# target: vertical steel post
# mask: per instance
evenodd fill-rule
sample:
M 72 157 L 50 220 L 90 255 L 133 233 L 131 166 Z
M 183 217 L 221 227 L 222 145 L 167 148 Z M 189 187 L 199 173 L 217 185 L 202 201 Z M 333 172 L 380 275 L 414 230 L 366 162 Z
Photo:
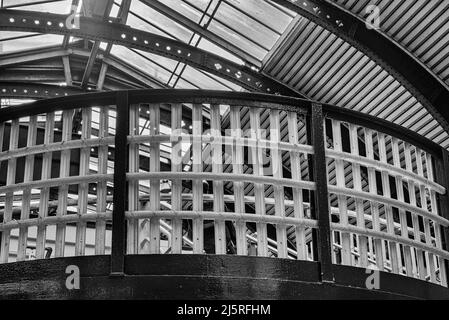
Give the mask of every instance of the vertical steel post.
M 127 183 L 126 179 L 128 154 L 127 145 L 127 138 L 129 130 L 129 114 L 128 91 L 117 92 L 116 103 L 116 112 L 117 116 L 116 121 L 115 150 L 114 179 L 113 207 L 112 228 L 111 268 L 110 273 L 111 276 L 124 276 L 124 260 L 126 252 L 126 224 L 125 213 L 127 205 Z
M 311 124 L 312 144 L 314 149 L 313 164 L 313 177 L 316 184 L 315 196 L 314 199 L 318 222 L 318 257 L 321 268 L 321 280 L 324 282 L 333 282 L 334 278 L 331 252 L 332 248 L 331 241 L 330 215 L 329 206 L 329 198 L 327 180 L 327 168 L 325 152 L 324 119 L 322 105 L 313 103 L 311 110 Z

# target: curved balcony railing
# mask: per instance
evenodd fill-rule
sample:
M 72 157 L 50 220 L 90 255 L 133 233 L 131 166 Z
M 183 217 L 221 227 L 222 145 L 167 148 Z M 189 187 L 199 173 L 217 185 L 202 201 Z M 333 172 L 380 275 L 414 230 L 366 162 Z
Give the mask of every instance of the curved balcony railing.
M 87 94 L 52 99 L 0 110 L 0 196 L 1 232 L 0 259 L 2 263 L 55 257 L 112 254 L 112 273 L 122 273 L 124 254 L 231 254 L 319 261 L 323 279 L 333 281 L 333 264 L 374 268 L 447 286 L 446 264 L 449 256 L 445 243 L 449 224 L 447 191 L 449 166 L 447 152 L 421 136 L 388 122 L 349 110 L 299 99 L 259 94 L 182 90 L 139 90 Z

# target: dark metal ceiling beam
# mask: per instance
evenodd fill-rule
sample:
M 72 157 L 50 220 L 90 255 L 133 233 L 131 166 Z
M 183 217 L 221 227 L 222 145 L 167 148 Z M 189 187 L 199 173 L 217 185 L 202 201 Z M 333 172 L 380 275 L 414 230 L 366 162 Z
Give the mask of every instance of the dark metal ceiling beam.
M 120 23 L 125 24 L 127 20 L 130 7 L 131 3 L 131 0 L 123 0 L 119 10 L 117 19 L 117 23 Z M 105 77 L 108 69 L 108 65 L 106 63 L 102 63 L 100 71 L 97 82 L 97 87 L 98 91 L 103 89 Z M 108 43 L 105 52 L 105 56 L 109 55 L 112 48 L 112 43 Z
M 78 87 L 60 86 L 52 85 L 36 83 L 18 82 L 6 82 L 0 81 L 0 98 L 19 98 L 40 99 L 67 96 L 75 94 L 85 93 L 87 91 L 77 88 Z
M 448 133 L 449 131 L 449 110 L 448 106 L 449 96 L 449 89 L 437 76 L 417 59 L 393 40 L 377 30 L 367 28 L 364 20 L 337 5 L 325 0 L 270 0 L 276 3 L 294 11 L 335 34 L 365 54 L 396 78 L 405 88 L 411 92 Z
M 88 8 L 88 16 L 101 16 L 104 21 L 108 18 L 112 9 L 113 5 L 113 0 L 95 0 L 95 2 L 89 0 L 84 2 L 83 3 L 84 7 Z M 87 88 L 88 83 L 93 69 L 100 46 L 100 41 L 95 41 L 92 47 L 90 56 L 89 57 L 82 80 L 81 85 L 82 88 Z
M 76 37 L 81 37 L 97 41 L 112 42 L 129 48 L 133 48 L 163 56 L 182 62 L 194 67 L 211 73 L 235 83 L 248 90 L 261 92 L 303 97 L 300 93 L 246 66 L 242 66 L 215 54 L 199 49 L 178 41 L 112 22 L 104 22 L 96 19 L 80 17 L 80 29 L 68 29 L 65 23 L 66 15 L 14 10 L 0 10 L 0 30 L 19 31 L 26 31 L 64 35 L 69 34 Z

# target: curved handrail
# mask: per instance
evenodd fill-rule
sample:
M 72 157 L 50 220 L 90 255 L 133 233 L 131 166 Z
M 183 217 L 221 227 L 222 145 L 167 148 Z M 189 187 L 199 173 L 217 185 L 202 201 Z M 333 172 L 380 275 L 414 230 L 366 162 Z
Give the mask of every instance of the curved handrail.
M 216 90 L 172 89 L 136 89 L 105 92 L 98 92 L 78 94 L 64 97 L 57 97 L 0 109 L 0 119 L 7 121 L 17 118 L 35 115 L 41 113 L 76 108 L 115 105 L 117 95 L 127 91 L 129 104 L 147 103 L 150 101 L 154 103 L 202 103 L 211 104 L 215 103 L 254 106 L 269 109 L 282 109 L 288 111 L 300 111 L 309 114 L 311 106 L 315 104 L 322 105 L 324 113 L 341 120 L 352 120 L 365 127 L 375 129 L 381 128 L 387 133 L 412 143 L 429 152 L 436 153 L 441 150 L 441 146 L 430 140 L 406 128 L 377 117 L 337 106 L 299 98 L 260 93 L 232 92 Z
M 80 166 L 88 164 L 90 147 L 98 147 L 107 163 L 108 148 L 114 148 L 114 175 L 106 171 L 96 174 L 65 175 L 60 177 L 16 183 L 10 174 L 6 186 L 0 186 L 0 193 L 5 194 L 8 204 L 4 211 L 11 211 L 14 193 L 19 191 L 26 200 L 31 189 L 59 188 L 59 194 L 64 196 L 64 187 L 77 184 L 80 199 L 77 204 L 79 214 L 32 219 L 26 216 L 20 220 L 11 220 L 12 215 L 0 225 L 0 230 L 24 229 L 32 226 L 40 228 L 51 225 L 75 224 L 82 227 L 87 221 L 105 222 L 111 220 L 113 227 L 122 222 L 149 221 L 136 228 L 166 229 L 160 218 L 172 221 L 171 230 L 179 232 L 179 221 L 191 219 L 196 233 L 203 220 L 211 220 L 224 232 L 225 221 L 235 221 L 239 254 L 247 252 L 241 247 L 246 243 L 241 236 L 246 224 L 272 225 L 277 239 L 284 239 L 287 228 L 296 228 L 297 239 L 312 239 L 311 233 L 315 230 L 330 237 L 339 232 L 342 238 L 353 235 L 387 242 L 396 246 L 410 247 L 425 252 L 433 264 L 434 254 L 441 267 L 442 261 L 449 260 L 449 253 L 442 247 L 440 227 L 449 227 L 449 221 L 437 206 L 437 196 L 447 193 L 445 184 L 437 172 L 433 175 L 432 162 L 437 161 L 439 171 L 445 155 L 441 147 L 418 134 L 384 120 L 354 111 L 297 98 L 265 94 L 200 90 L 151 89 L 93 93 L 48 99 L 0 110 L 1 125 L 8 121 L 64 110 L 68 115 L 62 117 L 63 129 L 69 135 L 67 124 L 74 109 L 83 109 L 83 121 L 88 121 L 90 107 L 107 108 L 114 106 L 117 117 L 115 136 L 105 135 L 92 138 L 84 127 L 81 139 L 16 147 L 0 152 L 0 161 L 8 161 L 8 169 L 14 170 L 14 161 L 22 157 L 80 150 Z M 202 144 L 209 145 L 213 158 L 225 147 L 231 148 L 233 160 L 240 161 L 244 148 L 254 155 L 262 149 L 268 149 L 278 165 L 283 159 L 283 155 L 287 154 L 292 164 L 288 176 L 262 173 L 246 171 L 234 163 L 228 164 L 233 170 L 223 171 L 223 163 L 208 172 L 201 167 L 204 163 L 197 164 L 196 170 L 187 171 L 172 164 L 171 171 L 163 171 L 153 159 L 158 157 L 160 144 L 175 146 L 184 142 L 192 144 L 193 158 L 202 159 Z M 337 177 L 337 186 L 327 182 L 326 161 L 334 165 L 339 174 L 345 173 L 344 162 L 349 163 L 349 174 L 360 178 L 362 166 L 368 169 L 368 185 L 376 177 L 372 170 L 382 173 L 382 184 L 388 186 L 390 176 L 396 180 L 396 188 L 402 189 L 407 182 L 410 188 L 419 188 L 420 203 L 382 190 L 382 195 L 370 187 L 369 192 L 360 185 L 349 187 Z M 159 113 L 185 116 L 185 107 L 193 103 L 191 120 L 194 127 L 191 133 L 161 134 L 158 129 L 151 129 L 149 134 L 138 133 L 130 123 L 138 124 L 142 117 L 159 126 Z M 258 129 L 253 112 L 262 110 L 256 117 L 264 118 L 270 129 L 280 131 L 266 139 L 255 135 L 248 137 L 233 133 L 229 136 L 221 132 L 219 105 L 231 107 L 229 118 L 224 117 L 223 127 L 240 128 L 241 107 L 249 107 L 252 112 L 245 113 L 247 126 Z M 202 198 L 201 181 L 211 181 L 215 188 L 230 182 L 243 193 L 245 183 L 254 185 L 254 195 L 236 193 L 232 199 L 223 193 L 217 197 L 222 202 L 234 202 L 236 212 L 226 212 L 225 207 L 216 206 L 215 192 Z M 358 154 L 358 128 L 368 129 L 372 141 L 371 130 L 383 136 L 376 141 L 384 143 L 380 160 Z M 342 139 L 341 128 L 350 125 L 351 152 L 336 142 L 333 149 L 324 147 L 324 130 L 306 127 L 325 123 L 330 118 L 334 131 L 331 139 Z M 106 209 L 106 182 L 114 182 L 114 197 L 124 195 L 128 186 L 128 196 L 132 206 L 117 211 L 115 203 L 113 215 Z M 192 181 L 192 197 L 186 196 L 179 188 L 168 196 L 152 192 L 164 179 L 173 182 Z M 90 183 L 102 183 L 103 203 L 96 213 L 86 212 Z M 321 247 L 329 246 L 317 259 L 330 258 L 333 249 L 346 250 L 346 244 L 319 239 Z M 332 202 L 326 215 L 340 218 L 338 223 L 324 220 L 316 208 L 317 201 Z M 213 134 L 203 133 L 202 125 L 206 119 L 201 112 L 204 104 L 211 104 L 210 124 Z M 145 152 L 149 155 L 149 168 L 139 173 L 139 145 L 145 145 Z M 386 160 L 385 134 L 391 136 L 391 152 L 394 157 L 394 166 Z M 291 256 L 293 249 L 286 242 L 276 248 L 279 257 Z M 301 129 L 306 131 L 308 143 L 299 144 L 297 114 L 301 114 Z M 407 169 L 401 167 L 397 137 L 404 143 L 404 150 Z M 410 145 L 419 148 L 419 162 L 417 148 L 415 158 L 418 174 L 411 167 Z M 421 231 L 414 221 L 412 229 L 405 218 L 409 213 L 413 220 L 423 219 L 425 231 Z M 149 181 L 148 200 L 140 197 L 142 181 Z M 249 203 L 264 210 L 263 214 L 245 212 L 245 206 Z M 364 200 L 377 208 L 369 215 L 362 209 Z M 150 204 L 163 199 L 168 204 L 165 211 Z M 12 121 L 10 131 L 19 136 L 19 121 Z M 309 179 L 302 180 L 300 166 L 307 166 Z M 214 210 L 200 206 L 198 201 L 213 202 Z M 178 204 L 184 201 L 194 205 L 190 212 Z M 273 198 L 265 197 L 264 185 L 271 187 Z M 401 218 L 399 222 L 393 218 L 392 208 L 397 209 Z M 288 142 L 278 136 L 282 129 L 286 129 Z M 262 237 L 272 245 L 265 229 L 261 228 Z M 202 251 L 194 246 L 200 241 L 187 239 L 193 244 L 195 254 Z M 383 206 L 386 213 L 381 220 L 378 206 Z M 318 163 L 326 173 L 315 174 Z M 265 206 L 271 207 L 274 214 L 265 214 Z M 150 203 L 149 207 L 139 207 L 139 201 Z M 147 111 L 139 110 L 138 106 L 151 105 Z M 370 257 L 367 253 L 355 252 L 360 256 L 365 253 L 368 259 L 373 260 L 373 250 Z M 251 241 L 263 246 L 259 236 Z M 304 190 L 308 195 L 308 203 L 302 200 Z M 108 121 L 103 114 L 101 127 Z M 124 164 L 124 159 L 128 159 L 129 169 Z M 162 108 L 166 104 L 172 106 L 167 110 Z M 112 230 L 113 239 L 120 241 Z M 368 241 L 362 239 L 360 243 L 368 245 Z M 63 206 L 67 202 L 61 201 L 57 206 Z M 172 128 L 177 129 L 172 117 Z M 113 240 L 112 251 L 117 250 Z M 317 117 L 317 109 L 323 113 Z M 426 242 L 421 242 L 422 234 Z M 24 236 L 20 230 L 19 238 Z M 300 258 L 299 248 L 296 254 Z

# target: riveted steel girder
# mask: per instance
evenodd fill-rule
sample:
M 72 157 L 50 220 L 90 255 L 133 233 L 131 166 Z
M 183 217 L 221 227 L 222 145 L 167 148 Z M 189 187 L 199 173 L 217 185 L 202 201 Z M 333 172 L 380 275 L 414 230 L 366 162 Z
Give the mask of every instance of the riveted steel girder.
M 365 21 L 350 12 L 327 0 L 271 0 L 274 2 L 296 12 L 340 37 L 365 54 L 395 77 L 405 88 L 411 92 L 448 133 L 449 131 L 449 88 L 428 68 L 392 39 L 375 29 L 368 29 Z
M 0 82 L 0 97 L 5 98 L 21 98 L 38 99 L 58 97 L 74 95 L 75 94 L 85 93 L 88 91 L 74 87 L 62 86 L 43 84 L 34 83 L 18 82 Z
M 216 75 L 237 84 L 246 89 L 252 91 L 303 97 L 298 92 L 260 73 L 256 69 L 243 66 L 206 51 L 178 41 L 116 23 L 112 22 L 106 22 L 94 18 L 80 17 L 79 28 L 73 27 L 71 23 L 66 23 L 68 16 L 64 15 L 26 11 L 1 9 L 0 14 L 0 30 L 35 32 L 46 34 L 55 34 L 68 35 L 90 39 L 96 41 L 108 42 L 153 53 L 173 59 Z

